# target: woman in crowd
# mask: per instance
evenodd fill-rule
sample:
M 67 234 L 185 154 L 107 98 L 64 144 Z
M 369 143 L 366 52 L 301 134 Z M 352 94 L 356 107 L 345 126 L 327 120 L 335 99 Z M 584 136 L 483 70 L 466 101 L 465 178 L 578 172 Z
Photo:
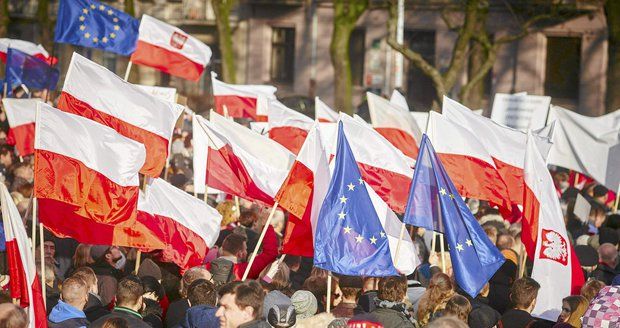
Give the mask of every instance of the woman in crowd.
M 441 315 L 451 297 L 455 294 L 452 281 L 449 276 L 443 273 L 436 273 L 431 279 L 428 288 L 420 300 L 417 317 L 419 324 L 423 326 L 429 323 L 433 319 Z

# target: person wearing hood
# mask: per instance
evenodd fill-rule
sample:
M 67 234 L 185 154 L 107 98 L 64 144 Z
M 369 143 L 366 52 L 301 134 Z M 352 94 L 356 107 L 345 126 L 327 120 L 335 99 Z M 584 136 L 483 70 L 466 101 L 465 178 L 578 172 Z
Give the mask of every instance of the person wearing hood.
M 106 306 L 114 300 L 119 280 L 124 276 L 121 270 L 117 269 L 117 265 L 124 257 L 121 251 L 118 247 L 114 246 L 97 245 L 91 247 L 91 256 L 95 262 L 91 266 L 97 276 L 99 296 L 103 305 Z
M 48 326 L 51 328 L 59 327 L 72 328 L 87 327 L 89 323 L 83 310 L 88 300 L 88 288 L 86 282 L 80 278 L 72 277 L 65 280 L 62 286 L 61 297 L 57 305 L 53 307 L 48 318 Z
M 216 306 L 217 302 L 217 293 L 215 284 L 205 279 L 198 279 L 191 284 L 188 289 L 188 300 L 190 307 L 187 311 L 183 320 L 176 328 L 219 328 L 220 326 L 219 318 L 215 316 L 217 310 Z

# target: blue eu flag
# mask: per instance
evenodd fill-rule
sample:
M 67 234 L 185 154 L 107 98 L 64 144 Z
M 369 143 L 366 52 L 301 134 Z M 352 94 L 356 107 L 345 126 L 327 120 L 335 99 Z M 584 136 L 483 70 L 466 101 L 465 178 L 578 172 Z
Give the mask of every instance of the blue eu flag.
M 8 87 L 7 92 L 10 96 L 13 89 L 18 87 L 23 84 L 30 88 L 41 89 L 46 89 L 55 90 L 59 76 L 59 70 L 51 67 L 44 61 L 15 49 L 9 47 L 7 54 L 5 77 L 5 81 Z
M 457 284 L 472 297 L 476 297 L 478 293 L 503 263 L 505 259 L 495 245 L 493 245 L 460 196 L 436 154 L 429 139 L 425 133 L 421 141 L 412 184 L 404 218 L 405 223 L 444 233 L 448 243 L 453 270 Z
M 344 275 L 385 276 L 399 275 L 392 262 L 387 235 L 375 209 L 343 130 L 343 125 L 340 121 L 338 128 L 338 137 L 337 150 L 335 158 L 335 168 L 326 197 L 321 208 L 317 223 L 315 235 L 315 253 L 314 262 L 315 266 Z
M 139 21 L 131 16 L 113 7 L 94 0 L 60 0 L 54 42 L 65 43 L 91 48 L 96 48 L 126 56 L 130 55 L 134 52 L 138 36 Z

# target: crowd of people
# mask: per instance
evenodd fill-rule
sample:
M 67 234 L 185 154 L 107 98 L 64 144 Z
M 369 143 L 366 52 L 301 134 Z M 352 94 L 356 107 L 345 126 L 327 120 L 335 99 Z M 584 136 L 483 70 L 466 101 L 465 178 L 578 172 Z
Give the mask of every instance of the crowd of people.
M 220 236 L 214 247 L 210 249 L 202 265 L 184 270 L 171 263 L 162 262 L 157 251 L 137 256 L 137 250 L 111 245 L 87 245 L 72 239 L 45 234 L 43 249 L 44 259 L 36 258 L 45 292 L 49 327 L 301 327 L 472 327 L 476 328 L 573 327 L 596 327 L 603 317 L 620 327 L 618 300 L 620 296 L 620 262 L 618 258 L 620 215 L 611 213 L 614 199 L 603 186 L 591 182 L 578 190 L 570 181 L 570 172 L 558 168 L 553 175 L 565 214 L 566 225 L 587 280 L 579 295 L 563 295 L 562 312 L 554 323 L 532 317 L 540 284 L 528 277 L 532 264 L 525 259 L 520 238 L 520 223 L 510 224 L 487 202 L 470 199 L 467 204 L 491 240 L 505 256 L 506 261 L 474 299 L 455 284 L 448 254 L 443 254 L 446 261 L 442 263 L 439 243 L 431 250 L 433 233 L 413 227 L 409 230 L 422 263 L 411 276 L 373 277 L 343 276 L 314 267 L 312 258 L 280 254 L 288 216 L 279 210 L 267 230 L 259 252 L 249 269 L 247 280 L 241 280 L 248 267 L 248 255 L 256 247 L 270 210 L 244 200 L 237 202 L 223 198 L 207 199 L 223 216 Z M 6 117 L 0 112 L 0 177 L 8 187 L 27 227 L 31 222 L 33 179 L 33 159 L 18 157 L 10 143 Z M 170 167 L 165 175 L 172 184 L 188 192 L 193 193 L 191 122 L 185 121 L 176 132 L 171 147 Z M 0 327 L 26 327 L 29 319 L 22 308 L 14 304 L 9 295 L 8 267 L 2 251 L 0 306 Z M 591 206 L 589 218 L 578 218 L 574 213 L 577 195 L 584 197 Z

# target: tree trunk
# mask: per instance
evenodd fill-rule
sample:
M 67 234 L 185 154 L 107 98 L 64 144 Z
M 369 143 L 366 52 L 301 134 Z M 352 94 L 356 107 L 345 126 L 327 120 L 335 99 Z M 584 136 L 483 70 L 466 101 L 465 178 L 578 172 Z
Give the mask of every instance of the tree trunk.
M 620 2 L 615 0 L 607 0 L 605 4 L 605 12 L 607 20 L 608 32 L 608 62 L 607 85 L 607 111 L 610 112 L 620 108 Z
M 334 26 L 330 48 L 331 61 L 334 68 L 335 102 L 335 106 L 337 110 L 342 111 L 350 115 L 354 115 L 354 108 L 352 102 L 352 83 L 349 46 L 350 37 L 357 21 L 366 9 L 368 5 L 368 0 L 334 0 Z
M 478 82 L 471 86 L 468 92 L 462 92 L 460 97 L 463 104 L 470 108 L 481 108 L 484 95 L 484 82 Z M 472 47 L 472 51 L 470 57 L 468 71 L 468 77 L 470 78 L 480 70 L 485 60 L 486 55 L 482 46 L 478 44 L 476 44 Z
M 0 37 L 5 38 L 3 37 L 7 37 L 8 33 L 8 27 L 10 19 L 9 17 L 8 6 L 8 0 L 0 0 Z
M 134 0 L 124 0 L 124 12 L 132 16 L 133 17 L 135 17 L 135 13 Z
M 212 0 L 218 34 L 218 41 L 221 55 L 222 67 L 222 80 L 228 83 L 236 83 L 236 72 L 234 56 L 234 51 L 232 43 L 232 33 L 230 25 L 230 12 L 235 3 L 235 0 Z
M 46 50 L 51 51 L 53 44 L 52 32 L 54 28 L 51 25 L 51 21 L 49 17 L 49 0 L 40 0 L 38 3 L 37 14 L 39 25 L 41 29 L 41 38 L 40 42 Z

